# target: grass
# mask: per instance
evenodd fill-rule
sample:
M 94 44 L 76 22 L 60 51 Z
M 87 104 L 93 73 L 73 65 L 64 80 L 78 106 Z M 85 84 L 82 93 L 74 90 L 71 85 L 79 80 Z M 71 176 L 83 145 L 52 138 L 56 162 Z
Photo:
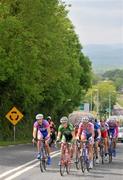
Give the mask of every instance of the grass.
M 6 146 L 11 145 L 24 144 L 31 143 L 31 141 L 29 140 L 16 140 L 14 141 L 0 141 L 0 146 Z

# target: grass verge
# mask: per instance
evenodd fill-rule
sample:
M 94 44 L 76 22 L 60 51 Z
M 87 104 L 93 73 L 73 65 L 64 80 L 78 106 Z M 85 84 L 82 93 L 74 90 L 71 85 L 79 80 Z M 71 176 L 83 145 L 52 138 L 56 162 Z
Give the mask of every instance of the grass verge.
M 31 143 L 31 140 L 17 140 L 13 141 L 0 141 L 0 146 L 6 146 L 11 145 L 24 144 Z

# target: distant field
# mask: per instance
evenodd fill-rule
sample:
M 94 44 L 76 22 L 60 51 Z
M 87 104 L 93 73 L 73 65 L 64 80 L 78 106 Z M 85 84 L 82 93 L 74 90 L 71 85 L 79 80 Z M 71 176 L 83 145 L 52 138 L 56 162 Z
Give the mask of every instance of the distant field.
M 118 94 L 117 97 L 117 101 L 119 105 L 123 107 L 123 94 Z

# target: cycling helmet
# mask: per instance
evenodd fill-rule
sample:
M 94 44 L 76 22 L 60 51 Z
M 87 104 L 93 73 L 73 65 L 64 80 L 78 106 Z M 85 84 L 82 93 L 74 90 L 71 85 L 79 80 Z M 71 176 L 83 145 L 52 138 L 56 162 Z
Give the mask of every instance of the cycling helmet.
M 85 123 L 89 122 L 89 120 L 88 116 L 84 116 L 84 118 L 83 116 L 81 120 L 84 124 Z
M 51 116 L 49 116 L 48 115 L 47 120 L 51 120 Z
M 65 116 L 64 116 L 60 119 L 60 123 L 68 122 L 68 118 Z
M 37 114 L 36 116 L 36 120 L 42 119 L 43 118 L 43 114 Z

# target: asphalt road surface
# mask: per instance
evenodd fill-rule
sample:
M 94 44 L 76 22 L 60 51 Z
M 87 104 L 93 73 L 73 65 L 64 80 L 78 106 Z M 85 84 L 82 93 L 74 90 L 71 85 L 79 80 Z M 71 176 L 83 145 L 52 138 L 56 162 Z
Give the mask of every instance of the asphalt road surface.
M 52 155 L 52 165 L 48 166 L 47 171 L 42 173 L 41 172 L 39 166 L 39 161 L 35 158 L 36 156 L 36 147 L 34 147 L 30 144 L 24 145 L 17 145 L 5 147 L 0 147 L 0 180 L 52 180 L 62 180 L 60 179 L 67 180 L 94 180 L 92 179 L 99 180 L 104 180 L 102 179 L 109 180 L 122 180 L 123 178 L 123 143 L 118 143 L 117 146 L 117 155 L 114 159 L 113 157 L 113 161 L 110 165 L 107 161 L 103 166 L 101 163 L 88 172 L 86 170 L 84 174 L 80 170 L 76 170 L 75 165 L 73 163 L 71 171 L 69 175 L 66 174 L 62 177 L 59 172 L 59 168 L 58 164 L 59 160 L 59 156 L 60 152 L 56 149 L 51 153 Z

